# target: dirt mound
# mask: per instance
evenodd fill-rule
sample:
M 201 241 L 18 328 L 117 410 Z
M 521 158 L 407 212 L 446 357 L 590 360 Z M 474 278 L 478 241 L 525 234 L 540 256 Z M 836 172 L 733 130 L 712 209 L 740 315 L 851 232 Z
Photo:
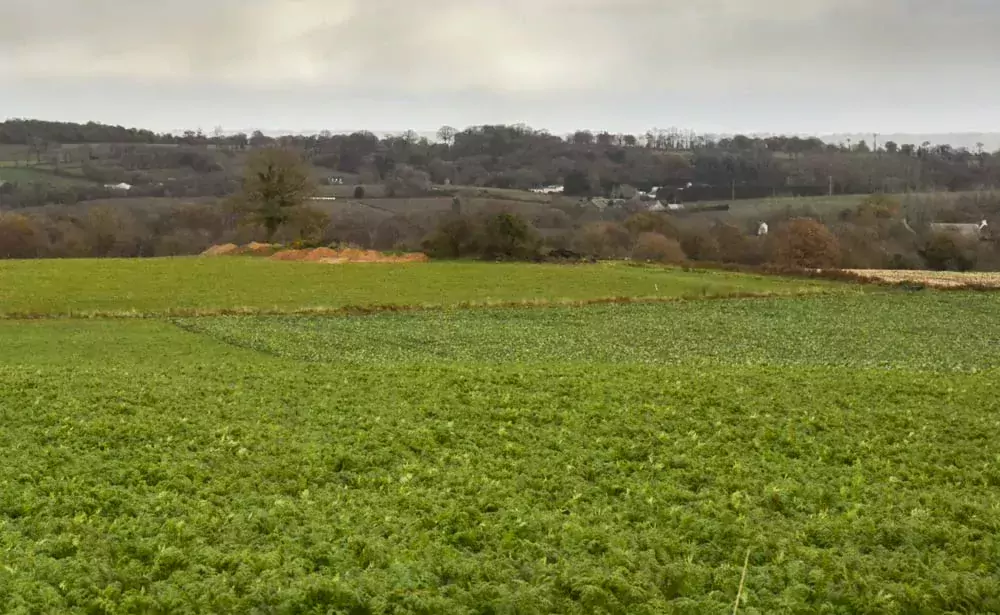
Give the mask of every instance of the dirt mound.
M 235 244 L 229 243 L 230 244 L 215 245 L 209 248 L 202 253 L 203 256 L 220 256 L 236 254 L 240 251 L 240 247 Z
M 286 250 L 275 253 L 270 257 L 272 260 L 287 261 L 300 261 L 304 260 L 310 251 L 308 250 Z
M 251 242 L 242 248 L 242 252 L 247 254 L 265 256 L 270 256 L 280 249 L 280 245 L 265 243 Z
M 310 251 L 306 251 L 306 254 L 303 260 L 314 262 L 318 262 L 326 259 L 337 258 L 339 252 L 330 248 L 322 247 L 321 248 L 317 248 Z
M 318 248 L 313 250 L 289 250 L 276 253 L 271 258 L 275 260 L 286 261 L 294 261 L 315 262 L 327 264 L 356 263 L 409 263 L 426 262 L 430 259 L 424 253 L 412 253 L 397 255 L 388 255 L 377 251 L 354 249 L 335 250 L 330 248 Z

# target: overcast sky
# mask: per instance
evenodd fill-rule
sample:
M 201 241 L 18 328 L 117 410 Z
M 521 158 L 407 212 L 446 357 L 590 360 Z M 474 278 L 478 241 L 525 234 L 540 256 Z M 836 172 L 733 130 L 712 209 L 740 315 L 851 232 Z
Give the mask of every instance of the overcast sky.
M 433 130 L 440 126 L 522 122 L 559 133 L 578 128 L 640 132 L 648 128 L 675 126 L 709 132 L 951 132 L 1000 130 L 1000 0 L 0 0 L 0 115 L 76 121 L 93 120 L 167 130 L 195 128 L 318 130 L 322 129 Z

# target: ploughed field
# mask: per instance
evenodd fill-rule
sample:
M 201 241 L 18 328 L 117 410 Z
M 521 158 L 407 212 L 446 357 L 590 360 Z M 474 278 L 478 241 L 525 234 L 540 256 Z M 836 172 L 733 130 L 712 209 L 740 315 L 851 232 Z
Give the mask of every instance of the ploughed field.
M 0 298 L 0 495 L 0 612 L 167 613 L 731 613 L 746 563 L 740 613 L 916 613 L 1000 611 L 1000 403 L 996 394 L 1000 363 L 1000 295 L 955 291 L 860 291 L 849 285 L 644 268 L 463 265 L 319 265 L 251 260 L 222 276 L 202 259 L 168 261 L 1 264 Z M 442 308 L 357 315 L 334 313 L 336 306 L 490 304 L 575 300 L 565 306 Z M 582 305 L 580 301 L 628 296 L 689 299 L 678 301 Z M 143 264 L 173 285 L 172 293 L 139 279 Z M 81 277 L 60 296 L 52 280 Z

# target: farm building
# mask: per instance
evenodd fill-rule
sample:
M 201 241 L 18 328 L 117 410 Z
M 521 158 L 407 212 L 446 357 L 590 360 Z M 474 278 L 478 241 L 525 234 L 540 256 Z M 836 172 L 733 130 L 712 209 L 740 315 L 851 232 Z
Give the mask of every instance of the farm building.
M 983 220 L 980 224 L 960 223 L 932 223 L 930 226 L 933 233 L 952 233 L 972 238 L 983 238 L 988 228 L 987 220 Z
M 531 189 L 531 192 L 542 194 L 560 194 L 564 192 L 564 186 L 558 185 L 551 185 L 539 188 L 535 188 Z

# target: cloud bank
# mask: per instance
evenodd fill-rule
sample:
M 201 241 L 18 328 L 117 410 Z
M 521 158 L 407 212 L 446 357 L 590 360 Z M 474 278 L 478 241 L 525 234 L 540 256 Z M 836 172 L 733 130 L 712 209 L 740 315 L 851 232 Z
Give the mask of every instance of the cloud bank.
M 851 92 L 860 105 L 896 98 L 940 97 L 943 90 L 975 97 L 999 94 L 994 78 L 1000 71 L 1000 4 L 993 0 L 554 0 L 89 0 L 0 0 L 0 78 L 26 92 L 67 84 L 112 83 L 140 88 L 210 88 L 276 94 L 298 89 L 342 95 L 441 97 L 471 93 L 523 100 L 572 100 L 590 96 L 688 97 L 685 104 L 698 105 L 697 96 L 724 96 L 737 106 L 742 99 L 821 97 L 824 92 Z

